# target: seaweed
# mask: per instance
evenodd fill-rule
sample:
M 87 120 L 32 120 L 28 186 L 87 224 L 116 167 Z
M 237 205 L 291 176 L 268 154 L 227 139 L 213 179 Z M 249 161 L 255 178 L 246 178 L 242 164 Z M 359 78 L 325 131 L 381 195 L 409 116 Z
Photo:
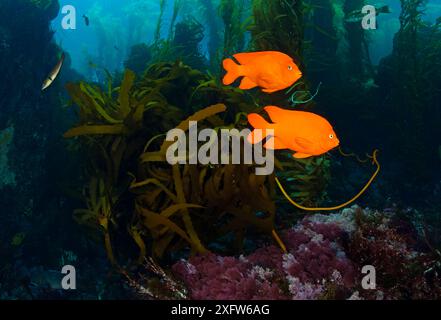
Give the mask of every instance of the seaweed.
M 127 59 L 124 63 L 124 67 L 133 71 L 138 75 L 141 75 L 145 71 L 152 59 L 153 52 L 152 47 L 146 44 L 138 44 L 131 47 L 130 53 Z
M 342 52 L 347 45 L 346 40 L 346 30 L 344 27 L 344 14 L 342 6 L 345 0 L 328 1 L 316 0 L 311 0 L 306 6 L 304 15 L 305 33 L 304 49 L 305 63 L 307 67 L 309 76 L 320 81 L 328 81 L 340 80 L 339 76 L 341 75 Z
M 316 206 L 327 198 L 325 191 L 331 178 L 330 175 L 330 159 L 326 156 L 316 157 L 311 159 L 299 160 L 294 160 L 289 155 L 285 155 L 280 162 L 279 166 L 281 170 L 278 175 L 288 186 L 290 196 L 295 199 L 301 204 L 305 206 Z
M 223 21 L 224 25 L 224 31 L 223 56 L 227 57 L 243 50 L 245 46 L 245 33 L 247 25 L 246 21 L 244 21 L 245 9 L 245 0 L 222 0 L 219 5 L 219 11 Z
M 286 0 L 276 0 L 272 1 L 258 0 L 252 0 L 252 15 L 251 22 L 248 28 L 251 34 L 251 48 L 256 51 L 279 51 L 291 56 L 304 74 L 304 78 L 308 79 L 305 56 L 304 56 L 306 48 L 305 33 L 306 22 L 305 15 L 309 10 L 304 1 Z M 279 92 L 268 97 L 264 96 L 260 98 L 263 103 L 285 107 L 290 107 L 290 99 L 287 92 Z M 304 81 L 296 84 L 296 90 L 293 94 L 297 100 L 306 101 L 310 96 L 310 85 L 308 81 Z M 309 101 L 302 107 L 308 109 L 314 106 L 314 101 Z
M 159 41 L 161 37 L 161 31 L 163 19 L 164 14 L 166 5 L 166 0 L 160 0 L 159 5 L 160 3 L 160 13 L 158 18 L 156 27 L 154 35 L 154 43 L 160 42 Z
M 110 233 L 111 228 L 115 223 L 112 208 L 116 199 L 109 194 L 104 181 L 96 178 L 92 176 L 89 186 L 85 190 L 85 199 L 87 199 L 87 209 L 77 209 L 74 213 L 74 218 L 78 223 L 102 232 L 104 239 L 104 243 L 108 258 L 113 265 L 117 265 L 112 246 Z
M 431 168 L 438 166 L 438 145 L 433 142 L 434 137 L 441 136 L 440 128 L 441 114 L 439 107 L 440 93 L 438 89 L 441 83 L 440 68 L 437 62 L 441 55 L 440 28 L 436 25 L 428 25 L 422 21 L 426 1 L 420 0 L 404 0 L 400 2 L 403 8 L 400 17 L 400 29 L 394 40 L 394 49 L 392 55 L 382 61 L 377 78 L 377 82 L 380 87 L 378 95 L 382 97 L 389 96 L 388 101 L 381 100 L 381 108 L 386 110 L 387 114 L 392 120 L 387 124 L 388 138 L 387 142 L 395 160 L 403 166 L 397 181 L 405 182 L 403 186 L 410 194 L 414 195 L 415 185 L 424 187 L 429 183 L 439 181 L 439 174 L 435 174 Z M 401 137 L 403 132 L 407 132 L 405 140 Z M 423 192 L 430 192 L 428 188 Z M 394 70 L 392 74 L 389 70 Z
M 286 191 L 282 185 L 278 178 L 276 178 L 276 182 L 285 197 L 291 204 L 297 208 L 307 211 L 333 211 L 341 209 L 348 206 L 360 198 L 371 185 L 379 173 L 381 168 L 377 158 L 378 150 L 375 150 L 372 155 L 373 156 L 368 156 L 368 159 L 372 159 L 372 164 L 376 166 L 376 170 L 368 181 L 360 191 L 353 197 L 349 200 L 340 204 L 335 206 L 325 207 L 307 207 L 303 205 L 298 203 L 294 200 L 292 198 Z M 346 155 L 340 150 L 343 155 L 348 157 L 355 156 L 358 161 L 364 163 L 365 161 L 359 160 L 358 156 L 352 155 Z
M 128 246 L 121 239 L 129 237 L 134 247 L 139 250 L 134 261 L 141 264 L 146 256 L 161 257 L 168 256 L 172 251 L 190 247 L 193 253 L 206 252 L 209 244 L 229 235 L 234 235 L 236 249 L 241 249 L 247 228 L 253 227 L 277 239 L 275 230 L 274 177 L 255 176 L 253 165 L 169 165 L 164 157 L 170 142 L 159 140 L 169 130 L 175 128 L 188 129 L 189 120 L 197 120 L 199 126 L 213 126 L 217 128 L 239 128 L 247 125 L 240 114 L 257 109 L 254 100 L 237 89 L 220 86 L 209 76 L 191 68 L 180 62 L 154 64 L 145 73 L 142 79 L 136 81 L 134 72 L 127 70 L 119 87 L 113 88 L 110 80 L 108 88 L 104 89 L 84 82 L 67 84 L 67 89 L 73 101 L 79 107 L 79 123 L 64 134 L 66 138 L 75 138 L 88 156 L 91 164 L 85 174 L 89 181 L 83 192 L 88 208 L 75 211 L 76 220 L 101 232 L 109 260 L 116 266 L 126 258 L 133 257 L 133 252 L 122 252 L 118 248 Z
M 179 60 L 192 67 L 201 70 L 205 70 L 207 65 L 206 59 L 201 51 L 201 43 L 204 37 L 204 27 L 194 18 L 189 16 L 178 23 L 172 22 L 173 26 L 171 29 L 175 31 L 170 33 L 167 39 L 159 39 L 149 46 L 148 47 L 151 54 L 151 59 L 146 63 L 153 64 L 160 62 L 175 61 Z
M 188 18 L 176 24 L 172 44 L 175 49 L 175 59 L 173 60 L 179 59 L 191 67 L 196 68 L 200 70 L 204 70 L 207 62 L 201 51 L 200 45 L 204 37 L 204 27 L 195 18 Z
M 182 7 L 182 1 L 180 0 L 175 0 L 174 3 L 173 12 L 170 24 L 169 31 L 169 40 L 171 40 L 176 23 L 176 21 L 179 15 L 179 13 Z
M 270 50 L 276 50 L 287 54 L 294 58 L 298 65 L 303 67 L 304 31 L 304 23 L 303 19 L 304 9 L 303 1 L 287 0 L 276 0 L 272 1 L 258 0 L 253 0 L 253 22 L 250 28 L 252 39 L 254 49 L 261 51 Z
M 208 37 L 209 35 L 208 49 L 210 66 L 210 70 L 215 71 L 219 70 L 220 60 L 218 55 L 219 51 L 219 47 L 221 47 L 221 42 L 219 32 L 219 27 L 218 22 L 215 17 L 217 16 L 215 6 L 212 0 L 198 0 L 205 18 L 205 22 L 208 28 Z
M 359 27 L 359 25 L 351 23 L 345 23 L 347 46 L 347 54 L 343 57 L 343 61 L 347 61 L 343 66 L 348 70 L 344 74 L 350 75 L 350 79 L 361 81 L 373 76 L 373 68 L 370 59 L 369 51 L 365 30 Z M 362 8 L 365 3 L 365 0 L 357 0 L 353 1 L 345 1 L 344 10 L 346 16 L 350 14 L 353 11 Z
M 184 204 L 188 202 L 201 204 L 200 211 L 194 227 L 199 230 L 211 230 L 203 233 L 205 242 L 209 242 L 221 237 L 230 232 L 235 232 L 238 247 L 242 243 L 245 229 L 252 225 L 271 235 L 274 229 L 275 206 L 270 196 L 271 192 L 267 185 L 275 187 L 271 177 L 262 177 L 254 175 L 254 166 L 238 165 L 212 166 L 184 165 L 182 170 L 176 165 L 166 171 L 161 166 L 161 169 L 155 169 L 154 165 L 165 162 L 165 154 L 170 142 L 164 142 L 159 151 L 144 153 L 141 157 L 141 161 L 148 165 L 152 175 L 156 176 L 158 180 L 148 179 L 133 186 L 136 187 L 144 187 L 153 183 L 155 187 L 149 194 L 151 198 L 144 199 L 145 195 L 141 195 L 146 207 L 154 205 L 169 211 L 172 204 Z M 170 231 L 179 235 L 191 243 L 197 252 L 206 252 L 205 248 L 200 246 L 200 241 L 194 230 L 185 207 L 182 218 L 190 237 L 184 237 L 183 233 L 173 229 L 168 232 L 162 232 L 157 253 L 162 253 L 165 247 L 171 240 Z M 200 121 L 211 116 L 216 112 L 225 110 L 225 105 L 217 105 L 199 112 L 179 125 L 178 128 L 188 129 L 189 121 L 197 119 Z M 164 192 L 167 197 L 164 204 L 158 198 Z M 265 218 L 258 217 L 257 212 L 265 212 Z M 175 181 L 173 188 L 167 188 L 171 181 Z M 229 218 L 225 223 L 223 218 Z M 157 191 L 159 185 L 161 192 Z

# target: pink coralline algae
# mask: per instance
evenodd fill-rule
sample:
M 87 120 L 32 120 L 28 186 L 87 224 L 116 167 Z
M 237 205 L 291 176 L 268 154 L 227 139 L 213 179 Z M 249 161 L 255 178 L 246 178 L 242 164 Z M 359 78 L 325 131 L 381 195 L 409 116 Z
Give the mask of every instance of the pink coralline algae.
M 191 298 L 199 300 L 208 299 L 223 300 L 238 299 L 242 300 L 265 299 L 285 299 L 287 298 L 280 289 L 275 280 L 275 276 L 274 272 L 255 266 L 239 258 L 226 257 L 222 257 L 211 254 L 206 254 L 208 255 L 192 258 L 188 261 L 182 261 L 176 264 L 173 268 L 174 272 L 182 278 L 184 282 L 191 290 Z
M 190 258 L 187 262 L 182 260 L 173 266 L 173 272 L 189 287 L 191 299 L 216 299 L 233 300 L 240 299 L 244 300 L 261 299 L 316 299 L 340 292 L 347 293 L 349 298 L 355 279 L 354 274 L 355 266 L 346 256 L 338 240 L 346 232 L 335 223 L 312 222 L 306 219 L 304 221 L 285 233 L 282 237 L 288 249 L 288 253 L 282 253 L 278 247 L 271 245 L 259 249 L 249 256 L 231 257 L 222 257 L 212 254 Z
M 272 245 L 262 247 L 250 255 L 237 257 L 223 257 L 213 254 L 194 257 L 177 263 L 171 268 L 175 275 L 188 288 L 189 298 L 198 299 L 250 300 L 255 299 L 352 299 L 441 299 L 441 278 L 439 270 L 441 254 L 431 254 L 430 251 L 416 252 L 416 238 L 410 224 L 404 229 L 402 223 L 397 223 L 396 214 L 387 211 L 379 212 L 354 206 L 337 213 L 327 215 L 317 214 L 306 217 L 296 225 L 282 234 L 282 238 L 287 247 L 288 253 L 282 253 L 279 247 Z M 365 290 L 362 285 L 363 274 L 360 270 L 366 265 L 374 265 L 377 276 L 376 290 Z

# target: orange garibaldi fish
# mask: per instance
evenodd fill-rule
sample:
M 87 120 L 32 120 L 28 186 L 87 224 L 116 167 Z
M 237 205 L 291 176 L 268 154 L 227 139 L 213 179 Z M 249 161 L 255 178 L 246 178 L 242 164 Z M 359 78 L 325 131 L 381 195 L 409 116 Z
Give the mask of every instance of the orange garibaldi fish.
M 253 144 L 258 143 L 270 135 L 272 136 L 266 143 L 264 147 L 268 149 L 289 149 L 295 151 L 294 158 L 306 158 L 323 154 L 339 145 L 339 141 L 331 125 L 324 117 L 309 112 L 285 110 L 271 105 L 264 108 L 270 117 L 273 123 L 269 123 L 261 116 L 255 113 L 248 115 L 248 120 L 251 125 L 255 129 L 260 129 L 262 134 L 257 134 L 255 130 L 248 135 L 248 141 Z M 273 134 L 269 132 L 265 132 L 265 128 L 274 130 Z
M 224 59 L 223 66 L 227 73 L 223 79 L 224 85 L 231 85 L 238 77 L 243 77 L 239 88 L 245 90 L 257 87 L 261 87 L 264 93 L 271 93 L 285 89 L 293 85 L 296 81 L 302 77 L 302 73 L 291 57 L 283 53 L 275 51 L 263 51 L 265 52 L 241 53 L 232 56 L 241 64 L 237 64 L 233 59 Z

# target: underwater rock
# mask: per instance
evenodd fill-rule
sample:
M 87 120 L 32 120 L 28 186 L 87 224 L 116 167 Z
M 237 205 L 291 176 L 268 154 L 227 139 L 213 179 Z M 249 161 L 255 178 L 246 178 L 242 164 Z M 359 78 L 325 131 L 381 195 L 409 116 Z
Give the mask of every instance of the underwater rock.
M 335 295 L 348 294 L 354 284 L 355 266 L 346 256 L 338 240 L 338 235 L 345 232 L 335 224 L 311 223 L 305 220 L 292 229 L 288 230 L 282 238 L 287 246 L 288 253 L 284 254 L 280 249 L 274 246 L 262 247 L 249 256 L 231 257 L 222 257 L 212 254 L 191 258 L 187 261 L 181 261 L 173 266 L 173 270 L 184 282 L 189 287 L 191 298 L 196 299 L 292 299 L 296 300 L 315 299 L 328 295 L 331 289 Z
M 6 186 L 15 186 L 16 183 L 15 174 L 10 168 L 8 157 L 10 147 L 14 134 L 14 127 L 12 126 L 7 128 L 0 132 L 0 190 Z
M 29 2 L 37 8 L 45 13 L 46 17 L 50 20 L 53 20 L 58 14 L 60 10 L 60 5 L 58 1 L 59 0 L 20 0 L 23 1 L 27 1 Z
M 433 261 L 433 256 L 427 253 L 415 251 L 412 240 L 400 234 L 398 229 L 394 229 L 392 222 L 396 218 L 393 212 L 379 212 L 354 206 L 328 216 L 318 214 L 306 217 L 292 228 L 285 232 L 283 239 L 289 252 L 284 254 L 276 246 L 264 246 L 248 256 L 226 257 L 210 254 L 179 261 L 172 268 L 177 277 L 182 279 L 193 299 L 341 299 L 357 300 L 368 299 L 435 299 L 441 296 L 440 280 L 438 275 L 427 276 L 427 261 Z M 361 268 L 366 265 L 374 265 L 377 271 L 377 290 L 364 290 L 361 286 L 362 277 Z
M 67 241 L 67 234 L 72 234 L 71 223 L 71 201 L 62 190 L 67 183 L 72 184 L 73 179 L 64 179 L 76 170 L 65 168 L 76 157 L 68 153 L 62 139 L 62 133 L 69 120 L 61 106 L 63 93 L 61 78 L 67 75 L 64 69 L 55 83 L 45 92 L 41 93 L 41 83 L 58 59 L 59 48 L 53 39 L 54 34 L 50 26 L 51 21 L 58 13 L 58 1 L 1 0 L 0 5 L 2 16 L 0 23 L 0 72 L 3 82 L 0 88 L 0 130 L 8 128 L 0 133 L 0 203 L 2 209 L 0 213 L 1 225 L 6 227 L 0 231 L 0 262 L 0 272 L 1 292 L 5 287 L 7 297 L 14 298 L 14 288 L 20 285 L 19 281 L 24 276 L 26 269 L 39 265 L 48 270 L 57 260 L 62 247 Z M 31 298 L 21 287 L 16 292 L 18 297 Z M 10 271 L 16 266 L 13 261 L 20 259 L 22 267 L 15 272 Z M 16 234 L 26 234 L 22 240 L 16 238 Z M 42 250 L 41 243 L 51 243 Z

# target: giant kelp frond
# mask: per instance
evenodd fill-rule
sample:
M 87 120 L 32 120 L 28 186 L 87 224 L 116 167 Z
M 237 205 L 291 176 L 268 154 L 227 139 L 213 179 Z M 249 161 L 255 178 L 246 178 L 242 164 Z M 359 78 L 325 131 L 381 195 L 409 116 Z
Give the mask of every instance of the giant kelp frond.
M 131 100 L 130 91 L 132 88 L 135 78 L 135 74 L 131 71 L 126 71 L 121 87 L 113 89 L 110 85 L 107 93 L 103 92 L 98 86 L 94 86 L 83 82 L 76 84 L 70 83 L 65 86 L 73 100 L 80 110 L 80 125 L 71 129 L 64 134 L 66 138 L 84 135 L 112 135 L 125 134 L 138 128 L 141 123 L 145 106 L 141 101 Z M 118 97 L 115 99 L 115 93 Z
M 246 112 L 252 111 L 256 108 L 256 104 L 251 96 L 245 95 L 241 90 L 234 88 L 221 86 L 216 79 L 200 71 L 191 68 L 181 62 L 173 63 L 159 63 L 151 66 L 147 71 L 145 76 L 137 85 L 134 93 L 137 98 L 147 100 L 151 102 L 164 101 L 170 106 L 177 107 L 188 116 L 206 106 L 219 103 L 223 103 L 229 106 L 227 113 L 231 121 L 234 117 L 236 113 L 241 111 Z M 164 122 L 170 118 L 166 116 Z
M 143 201 L 138 201 L 137 212 L 148 219 L 145 222 L 145 226 L 149 228 L 154 238 L 156 236 L 160 239 L 155 239 L 153 251 L 157 256 L 162 256 L 168 244 L 172 239 L 169 233 L 165 232 L 164 227 L 177 234 L 192 245 L 196 252 L 205 252 L 206 250 L 202 244 L 195 230 L 190 216 L 188 210 L 190 207 L 195 208 L 201 207 L 199 206 L 188 204 L 185 195 L 185 191 L 179 166 L 174 165 L 171 170 L 168 176 L 173 184 L 172 191 L 157 179 L 153 178 L 149 178 L 141 182 L 135 182 L 131 187 L 139 190 L 139 187 L 146 188 L 150 186 L 156 187 L 158 191 L 153 193 L 156 196 L 154 200 L 149 199 L 150 205 L 154 202 L 159 203 L 159 197 L 163 191 L 169 197 L 166 201 L 161 213 L 156 213 L 149 210 L 150 206 L 146 208 L 142 206 Z M 180 124 L 177 128 L 183 130 L 188 130 L 190 121 L 196 121 L 201 122 L 210 117 L 226 109 L 225 105 L 216 105 L 200 111 Z M 153 155 L 150 153 L 145 153 L 140 157 L 142 162 L 147 162 L 161 160 L 165 163 L 167 149 L 171 143 L 165 141 L 159 151 Z M 179 226 L 170 219 L 172 215 L 180 211 L 186 231 L 182 230 Z M 165 234 L 167 234 L 165 240 L 161 240 Z M 156 230 L 159 226 L 161 232 Z M 143 194 L 140 199 L 144 198 Z
M 254 47 L 258 50 L 275 50 L 283 52 L 291 56 L 296 59 L 298 63 L 302 62 L 304 32 L 303 17 L 303 6 L 302 1 L 288 0 L 275 0 L 271 1 L 261 0 L 253 0 L 253 23 L 250 28 L 253 38 Z
M 345 202 L 335 206 L 325 207 L 307 207 L 302 205 L 298 203 L 290 197 L 283 186 L 278 178 L 276 178 L 276 182 L 279 188 L 287 200 L 293 205 L 298 208 L 302 210 L 309 211 L 335 211 L 343 208 L 348 206 L 353 203 L 362 196 L 365 192 L 371 185 L 379 173 L 380 171 L 380 165 L 377 158 L 378 150 L 375 150 L 372 156 L 368 156 L 372 159 L 372 164 L 376 166 L 376 169 L 369 180 L 357 194 L 349 200 Z
M 163 21 L 163 17 L 165 12 L 166 6 L 166 0 L 160 0 L 159 5 L 160 3 L 160 13 L 158 17 L 157 23 L 155 31 L 154 38 L 155 43 L 156 43 L 160 40 L 161 36 L 161 30 Z
M 220 60 L 218 56 L 218 51 L 221 44 L 219 33 L 219 29 L 218 22 L 216 18 L 217 14 L 213 0 L 198 0 L 198 4 L 199 3 L 204 16 L 208 31 L 208 48 L 209 58 L 211 70 L 217 71 L 220 64 Z
M 84 190 L 84 194 L 87 204 L 87 209 L 79 209 L 74 212 L 74 217 L 77 222 L 88 227 L 100 230 L 104 236 L 104 243 L 108 257 L 113 265 L 118 265 L 114 255 L 111 240 L 110 229 L 115 222 L 113 209 L 115 199 L 106 188 L 105 182 L 94 177 L 92 177 L 89 186 Z
M 177 18 L 178 18 L 179 13 L 182 8 L 182 0 L 175 0 L 174 2 L 172 18 L 171 19 L 169 31 L 169 39 L 170 41 L 173 37 L 175 27 Z
M 246 24 L 244 20 L 245 10 L 245 4 L 244 0 L 221 0 L 219 7 L 219 11 L 223 21 L 224 25 L 224 35 L 223 56 L 227 57 L 236 53 L 243 51 L 245 44 L 245 38 Z
M 155 64 L 161 62 L 175 61 L 179 60 L 192 67 L 201 70 L 205 70 L 207 63 L 206 59 L 201 51 L 201 43 L 204 37 L 204 26 L 191 16 L 188 16 L 180 22 L 173 21 L 171 27 L 173 31 L 169 34 L 168 38 L 155 40 L 154 43 L 148 46 L 148 50 L 144 50 L 149 59 L 149 64 Z M 129 59 L 126 64 L 131 64 L 132 63 Z
M 401 4 L 403 9 L 400 16 L 400 29 L 395 37 L 393 53 L 389 59 L 384 61 L 380 69 L 381 73 L 378 78 L 380 84 L 387 90 L 391 100 L 387 104 L 392 120 L 390 125 L 391 132 L 395 132 L 397 141 L 402 131 L 413 133 L 399 145 L 391 146 L 394 150 L 394 154 L 399 157 L 403 167 L 409 170 L 405 173 L 407 184 L 411 178 L 413 183 L 424 184 L 433 177 L 432 166 L 437 166 L 437 144 L 433 144 L 433 138 L 440 135 L 441 110 L 437 107 L 440 96 L 439 88 L 441 82 L 439 60 L 441 55 L 440 34 L 439 28 L 435 25 L 429 25 L 423 21 L 426 0 L 402 0 Z M 393 74 L 387 72 L 386 68 L 393 70 Z M 413 175 L 416 171 L 419 175 Z
M 187 208 L 183 207 L 179 217 L 182 217 L 181 225 L 185 226 L 186 232 L 178 228 L 179 222 L 173 223 L 171 215 L 159 214 L 154 215 L 150 214 L 158 222 L 147 226 L 155 236 L 154 253 L 161 256 L 172 241 L 174 233 L 192 244 L 195 250 L 201 253 L 205 251 L 200 242 L 198 234 L 202 234 L 206 242 L 232 232 L 236 235 L 238 246 L 242 243 L 245 229 L 249 226 L 253 226 L 270 235 L 274 229 L 275 207 L 267 187 L 272 178 L 256 176 L 253 172 L 255 166 L 237 165 L 215 166 L 188 165 L 176 166 L 166 169 L 166 152 L 172 142 L 164 141 L 159 151 L 150 151 L 143 154 L 140 159 L 147 167 L 149 174 L 146 180 L 132 184 L 134 190 L 143 190 L 138 202 L 149 208 L 153 206 L 158 207 L 157 211 L 170 211 L 171 206 L 182 205 L 186 206 L 190 203 L 196 203 L 201 205 L 202 212 L 196 216 L 195 224 Z M 198 121 L 198 126 L 227 109 L 224 105 L 215 105 L 197 112 L 176 127 L 184 131 L 188 130 L 190 121 Z M 202 228 L 213 228 L 211 233 L 201 233 Z M 142 214 L 146 214 L 147 210 L 141 206 L 137 208 Z M 256 212 L 265 212 L 265 218 L 256 216 Z M 223 217 L 228 220 L 225 224 L 219 225 Z M 155 230 L 159 226 L 163 233 Z
M 194 253 L 208 251 L 207 246 L 226 235 L 234 235 L 236 248 L 241 248 L 247 229 L 252 228 L 262 231 L 270 236 L 275 234 L 274 228 L 275 206 L 273 200 L 274 178 L 255 176 L 255 165 L 170 165 L 166 160 L 165 154 L 170 143 L 163 140 L 167 131 L 176 127 L 186 131 L 190 121 L 197 121 L 200 128 L 236 128 L 241 129 L 247 125 L 243 115 L 255 110 L 257 106 L 252 97 L 244 94 L 241 90 L 222 86 L 210 76 L 189 67 L 180 62 L 154 64 L 147 70 L 142 78 L 136 81 L 133 73 L 127 70 L 119 87 L 103 89 L 86 83 L 69 84 L 67 88 L 79 111 L 79 124 L 66 133 L 65 137 L 78 137 L 77 141 L 88 156 L 89 167 L 86 174 L 90 182 L 84 194 L 88 208 L 75 212 L 78 221 L 102 231 L 109 258 L 115 263 L 134 254 L 118 249 L 125 246 L 119 239 L 129 236 L 132 240 L 131 246 L 138 249 L 136 260 L 139 264 L 147 254 L 158 257 L 166 256 L 173 250 L 190 247 Z
M 293 160 L 291 156 L 285 157 L 281 156 L 279 166 L 281 170 L 278 175 L 286 183 L 290 196 L 296 199 L 300 203 L 306 206 L 313 206 L 323 201 L 326 194 L 325 192 L 330 180 L 330 160 L 325 156 L 302 160 Z

